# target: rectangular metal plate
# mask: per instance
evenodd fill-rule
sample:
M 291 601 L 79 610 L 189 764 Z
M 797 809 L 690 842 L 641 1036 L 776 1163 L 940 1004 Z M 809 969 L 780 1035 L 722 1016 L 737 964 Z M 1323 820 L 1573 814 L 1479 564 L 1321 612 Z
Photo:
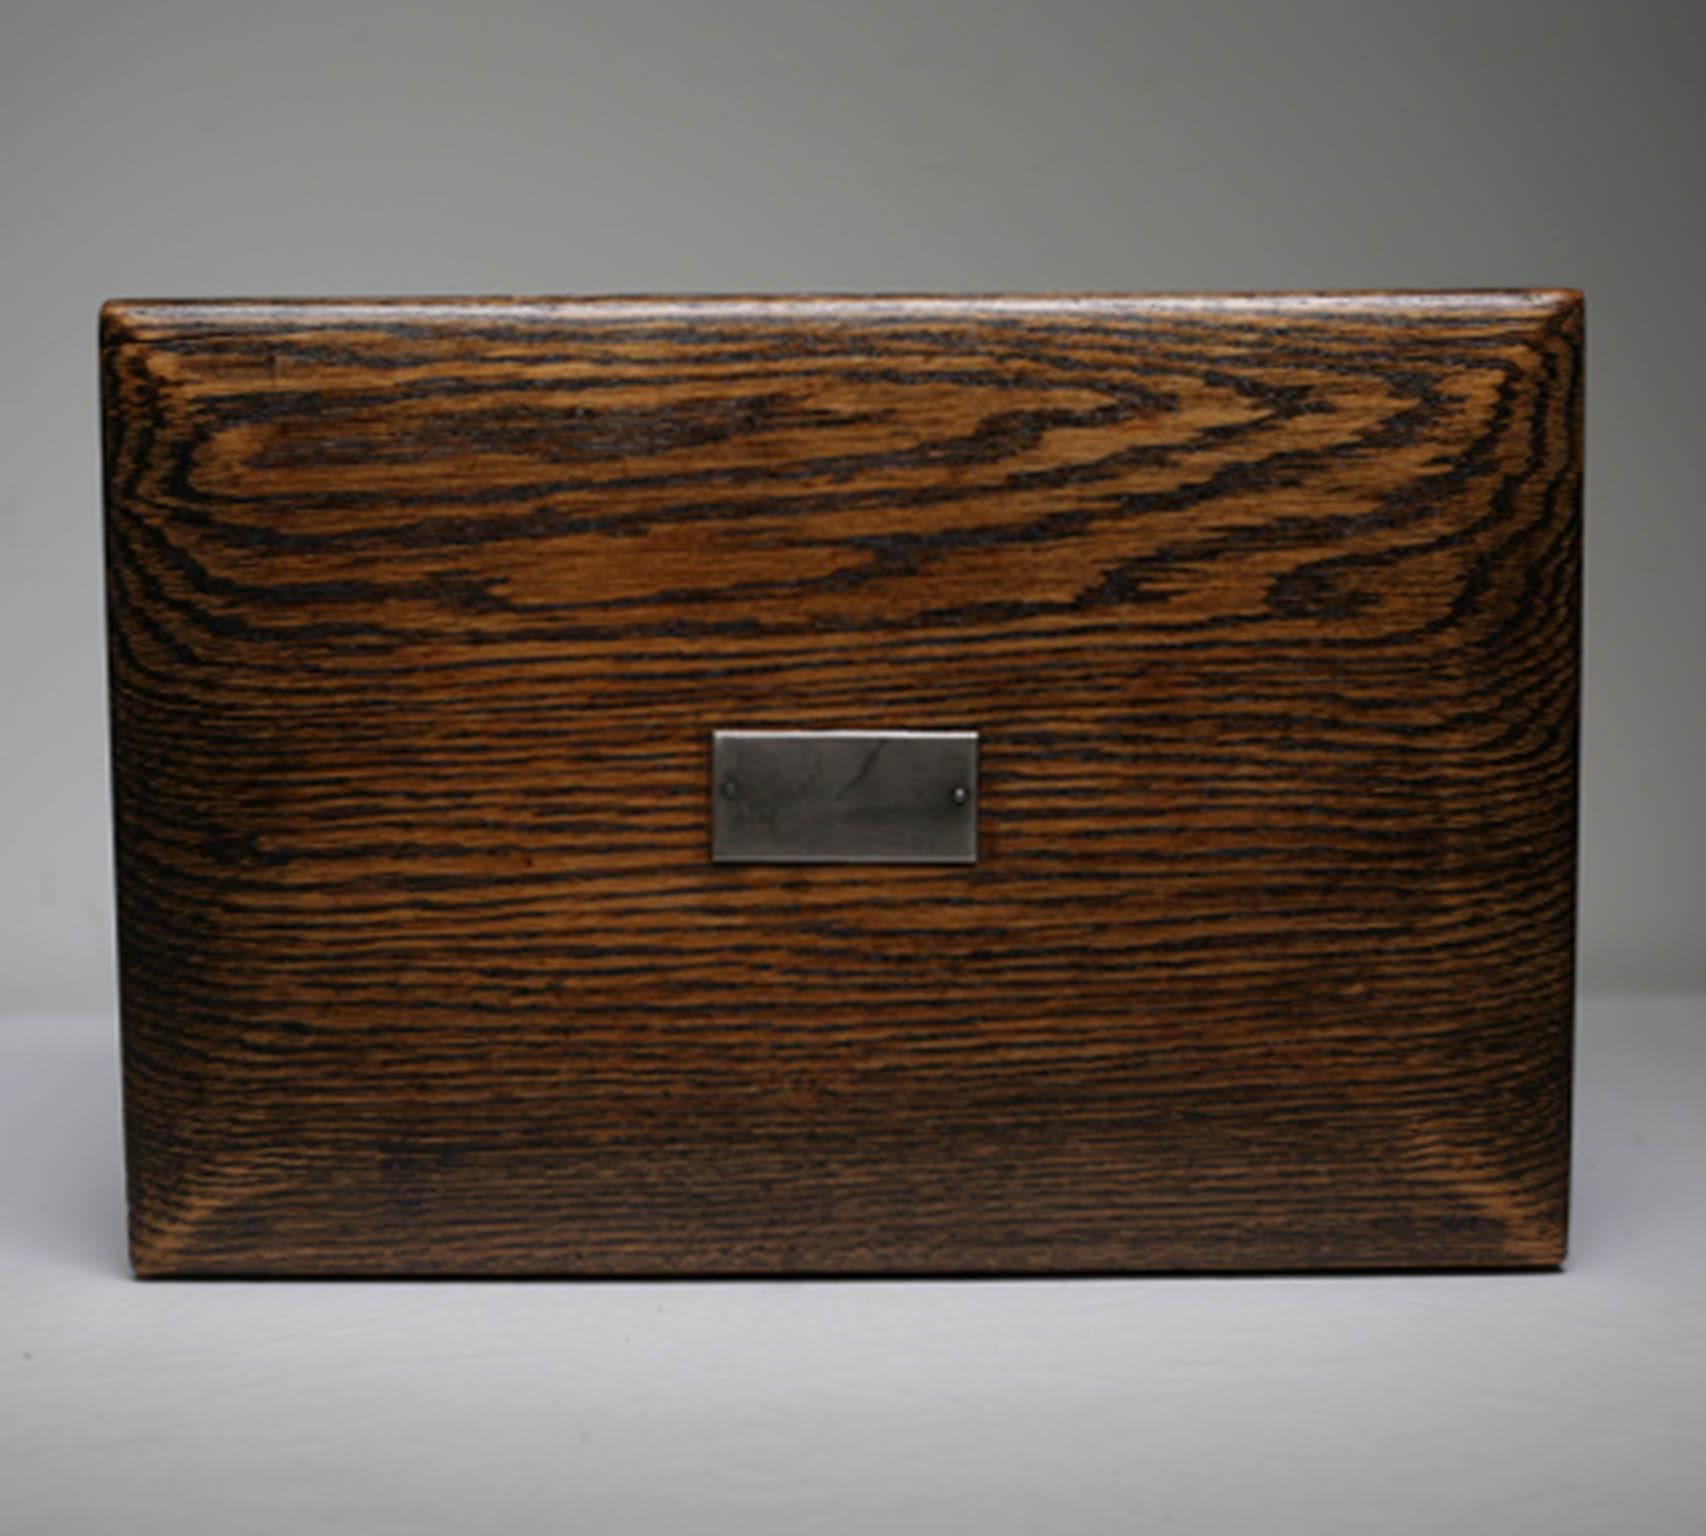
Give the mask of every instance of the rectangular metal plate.
M 750 731 L 720 730 L 712 735 L 712 859 L 718 862 L 855 863 L 975 863 L 977 856 L 977 732 Z

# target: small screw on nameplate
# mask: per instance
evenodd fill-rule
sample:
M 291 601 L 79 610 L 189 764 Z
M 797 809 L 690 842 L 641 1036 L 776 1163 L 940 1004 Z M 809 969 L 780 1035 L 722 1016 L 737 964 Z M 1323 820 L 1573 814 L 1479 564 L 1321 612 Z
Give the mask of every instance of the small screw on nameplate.
M 969 792 L 965 786 L 956 786 L 952 793 L 953 802 L 957 805 L 965 805 L 969 799 Z

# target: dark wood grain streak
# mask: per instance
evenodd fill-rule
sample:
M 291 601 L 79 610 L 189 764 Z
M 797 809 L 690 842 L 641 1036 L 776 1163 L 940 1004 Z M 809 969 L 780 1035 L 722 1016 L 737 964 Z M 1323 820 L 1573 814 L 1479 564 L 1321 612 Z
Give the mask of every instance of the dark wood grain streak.
M 102 318 L 114 782 L 132 1251 L 140 1274 L 599 1274 L 1141 1270 L 1556 1264 L 1566 1241 L 1573 973 L 1580 519 L 1581 299 L 1569 292 L 1170 299 L 112 303 Z M 981 861 L 973 868 L 712 866 L 707 850 L 707 736 L 713 728 L 974 728 L 982 733 Z

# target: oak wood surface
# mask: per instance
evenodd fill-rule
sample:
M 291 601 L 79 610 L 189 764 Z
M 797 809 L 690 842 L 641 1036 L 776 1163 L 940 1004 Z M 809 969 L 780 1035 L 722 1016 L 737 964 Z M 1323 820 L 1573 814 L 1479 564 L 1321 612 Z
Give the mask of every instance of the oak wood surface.
M 139 1274 L 505 1274 L 1046 1271 L 1555 1264 L 1567 1206 L 1574 917 L 1580 512 L 1581 299 L 1566 291 L 1453 294 L 1060 299 L 110 303 L 102 323 L 114 787 L 132 1256 Z M 971 867 L 712 865 L 708 845 L 707 742 L 716 728 L 975 729 L 981 733 L 980 861 Z

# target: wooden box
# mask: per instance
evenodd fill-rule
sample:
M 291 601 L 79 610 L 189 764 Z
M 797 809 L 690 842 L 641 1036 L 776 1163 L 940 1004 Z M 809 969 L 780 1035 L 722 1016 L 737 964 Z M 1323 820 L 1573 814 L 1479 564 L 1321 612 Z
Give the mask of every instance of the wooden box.
M 140 1275 L 469 1275 L 1049 1272 L 1555 1265 L 1564 1253 L 1568 1180 L 1576 831 L 1582 301 L 1570 291 L 1217 297 L 110 303 L 102 321 L 113 758 L 132 1259 Z M 954 784 L 957 862 L 714 859 L 714 732 L 959 732 L 977 781 Z

